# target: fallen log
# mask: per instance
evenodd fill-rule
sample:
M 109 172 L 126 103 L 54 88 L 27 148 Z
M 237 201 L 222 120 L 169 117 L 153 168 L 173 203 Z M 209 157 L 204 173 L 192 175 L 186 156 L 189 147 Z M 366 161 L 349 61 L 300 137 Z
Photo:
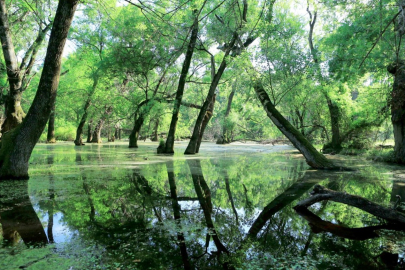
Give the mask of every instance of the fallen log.
M 396 210 L 379 205 L 359 196 L 348 194 L 344 192 L 339 192 L 328 189 L 320 185 L 316 185 L 311 193 L 312 196 L 304 200 L 299 202 L 293 209 L 299 210 L 305 208 L 307 208 L 315 203 L 326 200 L 342 203 L 355 207 L 371 214 L 377 217 L 384 219 L 390 223 L 405 224 L 405 216 Z

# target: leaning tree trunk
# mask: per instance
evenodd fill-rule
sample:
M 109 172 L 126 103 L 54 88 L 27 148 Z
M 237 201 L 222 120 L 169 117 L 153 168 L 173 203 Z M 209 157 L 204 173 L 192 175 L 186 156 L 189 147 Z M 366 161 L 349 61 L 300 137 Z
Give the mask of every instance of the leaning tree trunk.
M 106 120 L 108 115 L 112 112 L 112 108 L 110 105 L 105 111 L 103 116 L 101 117 L 94 130 L 92 138 L 91 143 L 102 143 L 101 136 L 101 131 Z
M 405 162 L 405 64 L 402 62 L 389 65 L 387 69 L 390 73 L 394 75 L 394 80 L 393 89 L 391 93 L 391 119 L 394 131 L 394 137 L 395 143 L 394 152 L 397 162 L 404 164 Z
M 215 98 L 215 91 L 222 76 L 225 70 L 227 65 L 226 60 L 227 57 L 230 53 L 235 44 L 236 40 L 238 37 L 236 33 L 235 33 L 232 38 L 231 42 L 229 43 L 229 47 L 226 51 L 222 61 L 219 68 L 217 72 L 215 72 L 215 61 L 212 55 L 211 59 L 212 80 L 209 91 L 202 107 L 201 108 L 195 124 L 192 136 L 186 149 L 184 154 L 193 154 L 198 153 L 200 144 L 198 142 L 201 136 L 202 139 L 205 126 L 202 127 L 203 122 L 207 116 L 208 107 L 212 104 L 212 110 L 214 105 L 213 100 Z M 208 121 L 209 121 L 212 115 L 207 117 Z
M 54 104 L 60 75 L 62 55 L 68 33 L 78 2 L 77 0 L 60 0 L 58 6 L 55 17 L 43 68 L 41 77 L 36 95 L 27 115 L 22 124 L 13 130 L 4 134 L 1 144 L 0 153 L 0 179 L 28 179 L 28 162 L 33 149 L 41 135 L 49 118 L 53 104 Z
M 76 146 L 80 146 L 84 145 L 83 140 L 82 142 L 82 137 L 84 126 L 86 122 L 88 114 L 88 108 L 89 108 L 91 104 L 91 100 L 90 97 L 89 97 L 86 102 L 84 108 L 84 113 L 78 126 L 76 133 L 76 137 L 74 143 Z M 91 123 L 90 121 L 89 125 L 90 135 L 91 133 Z M 90 140 L 91 142 L 91 139 Z
M 263 86 L 260 80 L 253 75 L 252 77 L 253 83 L 253 87 L 267 115 L 270 119 L 276 126 L 291 142 L 301 153 L 305 158 L 308 165 L 314 168 L 319 169 L 336 169 L 336 166 L 323 155 L 317 151 L 309 141 L 294 127 L 284 118 L 276 108 L 270 99 Z
M 129 137 L 129 148 L 138 148 L 138 144 L 137 144 L 140 131 L 144 122 L 144 117 L 142 113 L 140 113 L 135 122 L 134 128 L 133 129 Z
M 174 147 L 175 133 L 178 120 L 179 112 L 183 95 L 186 82 L 186 79 L 190 65 L 197 39 L 198 33 L 198 16 L 196 16 L 192 28 L 191 35 L 182 69 L 179 81 L 175 99 L 172 118 L 170 126 L 168 135 L 166 140 L 165 147 L 162 151 L 163 153 L 172 154 L 174 153 Z
M 198 139 L 196 149 L 196 153 L 198 153 L 202 140 L 205 129 L 213 115 L 214 107 L 215 103 L 216 95 L 214 95 L 207 109 L 206 114 L 201 125 L 201 130 Z
M 52 107 L 52 110 L 49 118 L 48 125 L 47 139 L 47 143 L 56 143 L 55 132 L 55 115 L 56 103 L 55 101 Z

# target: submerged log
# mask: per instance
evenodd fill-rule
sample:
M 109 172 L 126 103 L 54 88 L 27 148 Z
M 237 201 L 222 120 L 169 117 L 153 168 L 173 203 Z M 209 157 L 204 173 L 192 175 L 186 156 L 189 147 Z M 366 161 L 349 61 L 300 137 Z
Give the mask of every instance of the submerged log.
M 405 216 L 396 210 L 379 205 L 366 199 L 359 196 L 349 194 L 342 192 L 337 192 L 326 188 L 320 185 L 316 185 L 311 193 L 312 196 L 304 200 L 299 202 L 294 208 L 296 210 L 304 209 L 312 205 L 317 202 L 328 200 L 346 204 L 360 209 L 371 214 L 375 216 L 386 220 L 391 223 L 405 224 Z

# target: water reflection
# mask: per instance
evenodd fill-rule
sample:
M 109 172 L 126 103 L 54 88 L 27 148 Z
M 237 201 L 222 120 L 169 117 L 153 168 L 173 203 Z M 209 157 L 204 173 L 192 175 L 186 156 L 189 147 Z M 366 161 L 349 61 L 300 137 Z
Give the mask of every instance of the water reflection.
M 43 227 L 33 207 L 28 194 L 28 181 L 15 181 L 2 186 L 2 194 L 7 194 L 12 195 L 7 197 L 3 196 L 1 198 L 0 222 L 2 227 L 3 239 L 3 245 L 15 245 L 21 240 L 27 245 L 41 246 L 47 244 L 48 240 Z
M 380 204 L 387 204 L 397 195 L 401 195 L 403 182 L 396 180 L 392 182 L 385 171 L 380 172 L 373 168 L 365 169 L 358 173 L 328 172 L 308 170 L 302 159 L 292 158 L 292 154 L 274 153 L 225 154 L 201 159 L 155 157 L 145 149 L 149 156 L 148 161 L 124 147 L 60 148 L 52 146 L 45 157 L 41 151 L 32 160 L 36 165 L 30 181 L 7 190 L 8 183 L 0 183 L 0 211 L 3 234 L 2 244 L 16 242 L 8 237 L 10 231 L 18 232 L 24 242 L 34 242 L 29 237 L 37 236 L 36 243 L 72 243 L 78 252 L 85 250 L 92 254 L 92 260 L 86 258 L 86 265 L 72 269 L 95 269 L 100 265 L 107 269 L 140 269 L 165 267 L 169 269 L 184 269 L 285 268 L 295 265 L 305 270 L 315 266 L 321 269 L 363 268 L 378 269 L 387 265 L 382 262 L 392 254 L 397 254 L 395 267 L 400 267 L 399 262 L 404 250 L 400 234 L 381 233 L 381 229 L 394 229 L 379 222 L 369 215 L 334 203 L 324 202 L 314 206 L 311 213 L 297 214 L 292 208 L 298 200 L 308 197 L 308 193 L 317 182 L 331 189 L 360 195 Z M 61 239 L 59 230 L 52 229 L 61 226 L 65 227 L 69 236 Z M 65 254 L 71 252 L 59 246 L 55 254 Z M 9 224 L 22 224 L 22 219 L 26 224 L 9 231 Z M 351 239 L 371 239 L 364 241 L 348 240 L 343 237 Z M 378 178 L 378 184 L 369 185 Z M 24 234 L 23 230 L 31 232 Z

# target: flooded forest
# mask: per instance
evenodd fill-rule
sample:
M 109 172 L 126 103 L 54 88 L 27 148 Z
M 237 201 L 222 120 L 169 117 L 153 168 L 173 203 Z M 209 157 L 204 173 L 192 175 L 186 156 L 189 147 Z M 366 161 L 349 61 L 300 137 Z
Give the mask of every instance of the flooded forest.
M 137 0 L 0 0 L 0 125 L 0 269 L 80 270 L 85 269 L 230 269 L 235 270 L 266 269 L 405 269 L 405 47 L 405 0 Z

